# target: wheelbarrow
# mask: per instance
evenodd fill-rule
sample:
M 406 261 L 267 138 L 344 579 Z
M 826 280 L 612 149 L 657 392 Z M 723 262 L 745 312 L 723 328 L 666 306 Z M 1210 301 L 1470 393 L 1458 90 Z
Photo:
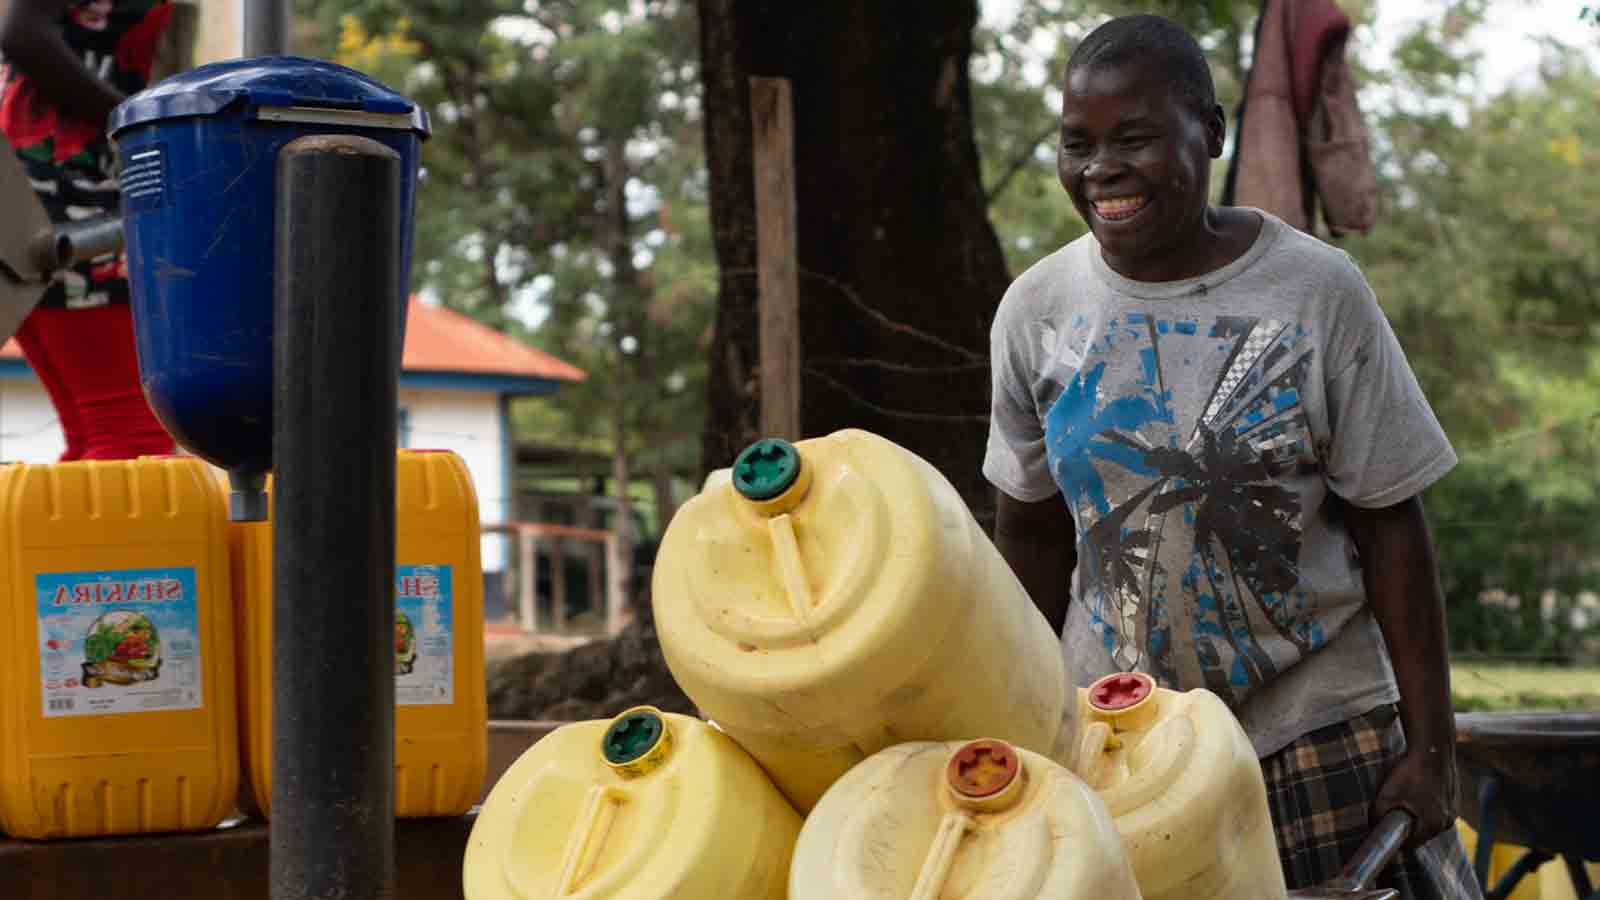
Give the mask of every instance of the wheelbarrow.
M 1557 856 L 1563 859 L 1579 899 L 1600 900 L 1583 863 L 1600 860 L 1600 713 L 1478 713 L 1457 715 L 1457 765 L 1464 801 L 1463 816 L 1478 834 L 1474 866 L 1487 900 L 1504 900 L 1526 876 Z M 1491 850 L 1497 841 L 1531 848 L 1493 885 L 1487 883 Z

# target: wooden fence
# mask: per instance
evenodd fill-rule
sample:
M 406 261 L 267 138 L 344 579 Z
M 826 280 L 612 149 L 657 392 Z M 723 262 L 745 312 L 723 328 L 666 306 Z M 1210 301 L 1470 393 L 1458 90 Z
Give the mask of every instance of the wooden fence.
M 524 634 L 552 633 L 565 634 L 573 631 L 567 615 L 570 597 L 565 562 L 571 556 L 581 556 L 586 562 L 587 607 L 598 614 L 600 628 L 590 626 L 580 630 L 613 635 L 624 626 L 631 560 L 619 560 L 615 531 L 535 522 L 484 523 L 482 533 L 507 535 L 513 546 L 504 586 L 507 608 L 515 613 L 517 625 Z M 538 579 L 540 557 L 548 559 L 549 585 L 548 621 L 541 613 Z

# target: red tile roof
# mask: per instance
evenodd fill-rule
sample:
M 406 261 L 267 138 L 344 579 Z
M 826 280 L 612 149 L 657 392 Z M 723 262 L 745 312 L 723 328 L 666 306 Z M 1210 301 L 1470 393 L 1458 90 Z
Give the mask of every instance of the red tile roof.
M 428 306 L 413 296 L 410 302 L 403 365 L 405 371 L 456 372 L 531 377 L 562 381 L 582 381 L 587 377 L 585 372 L 555 357 L 530 347 L 510 336 L 492 329 L 466 316 L 444 308 Z
M 427 306 L 414 297 L 410 301 L 402 369 L 409 372 L 447 372 L 537 378 L 570 382 L 585 380 L 586 372 L 555 357 L 530 347 L 510 336 L 487 327 L 466 316 L 441 307 Z M 20 349 L 13 339 L 0 346 L 0 358 L 22 358 Z

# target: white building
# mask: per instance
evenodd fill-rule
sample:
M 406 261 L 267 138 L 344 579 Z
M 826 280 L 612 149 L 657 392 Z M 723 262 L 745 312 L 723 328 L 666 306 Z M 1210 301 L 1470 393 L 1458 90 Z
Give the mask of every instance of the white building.
M 479 500 L 481 522 L 488 524 L 510 522 L 514 517 L 513 444 L 509 414 L 512 399 L 546 395 L 586 376 L 581 370 L 455 312 L 413 300 L 410 304 L 399 393 L 399 440 L 402 447 L 446 449 L 459 453 L 469 468 Z M 0 346 L 0 461 L 44 463 L 57 460 L 65 446 L 54 408 L 14 341 Z M 489 536 L 482 542 L 485 572 L 501 572 L 507 567 L 504 538 Z

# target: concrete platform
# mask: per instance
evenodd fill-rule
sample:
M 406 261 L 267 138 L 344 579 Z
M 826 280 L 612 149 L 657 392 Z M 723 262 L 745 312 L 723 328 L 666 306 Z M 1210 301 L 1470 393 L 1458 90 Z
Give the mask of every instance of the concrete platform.
M 35 842 L 0 840 L 0 877 L 7 900 L 100 900 L 111 895 L 148 892 L 165 900 L 268 900 L 268 825 L 262 822 L 242 822 L 204 833 Z M 460 864 L 474 819 L 471 815 L 454 819 L 401 821 L 396 825 L 396 900 L 455 900 L 462 897 Z
M 236 818 L 209 832 L 33 842 L 0 838 L 0 896 L 8 900 L 99 900 L 118 895 L 146 895 L 164 900 L 268 900 L 268 824 Z M 461 896 L 461 862 L 477 809 L 464 817 L 396 822 L 396 900 L 459 900 Z M 491 722 L 489 732 L 488 766 L 484 794 L 528 747 L 562 723 L 538 722 Z

